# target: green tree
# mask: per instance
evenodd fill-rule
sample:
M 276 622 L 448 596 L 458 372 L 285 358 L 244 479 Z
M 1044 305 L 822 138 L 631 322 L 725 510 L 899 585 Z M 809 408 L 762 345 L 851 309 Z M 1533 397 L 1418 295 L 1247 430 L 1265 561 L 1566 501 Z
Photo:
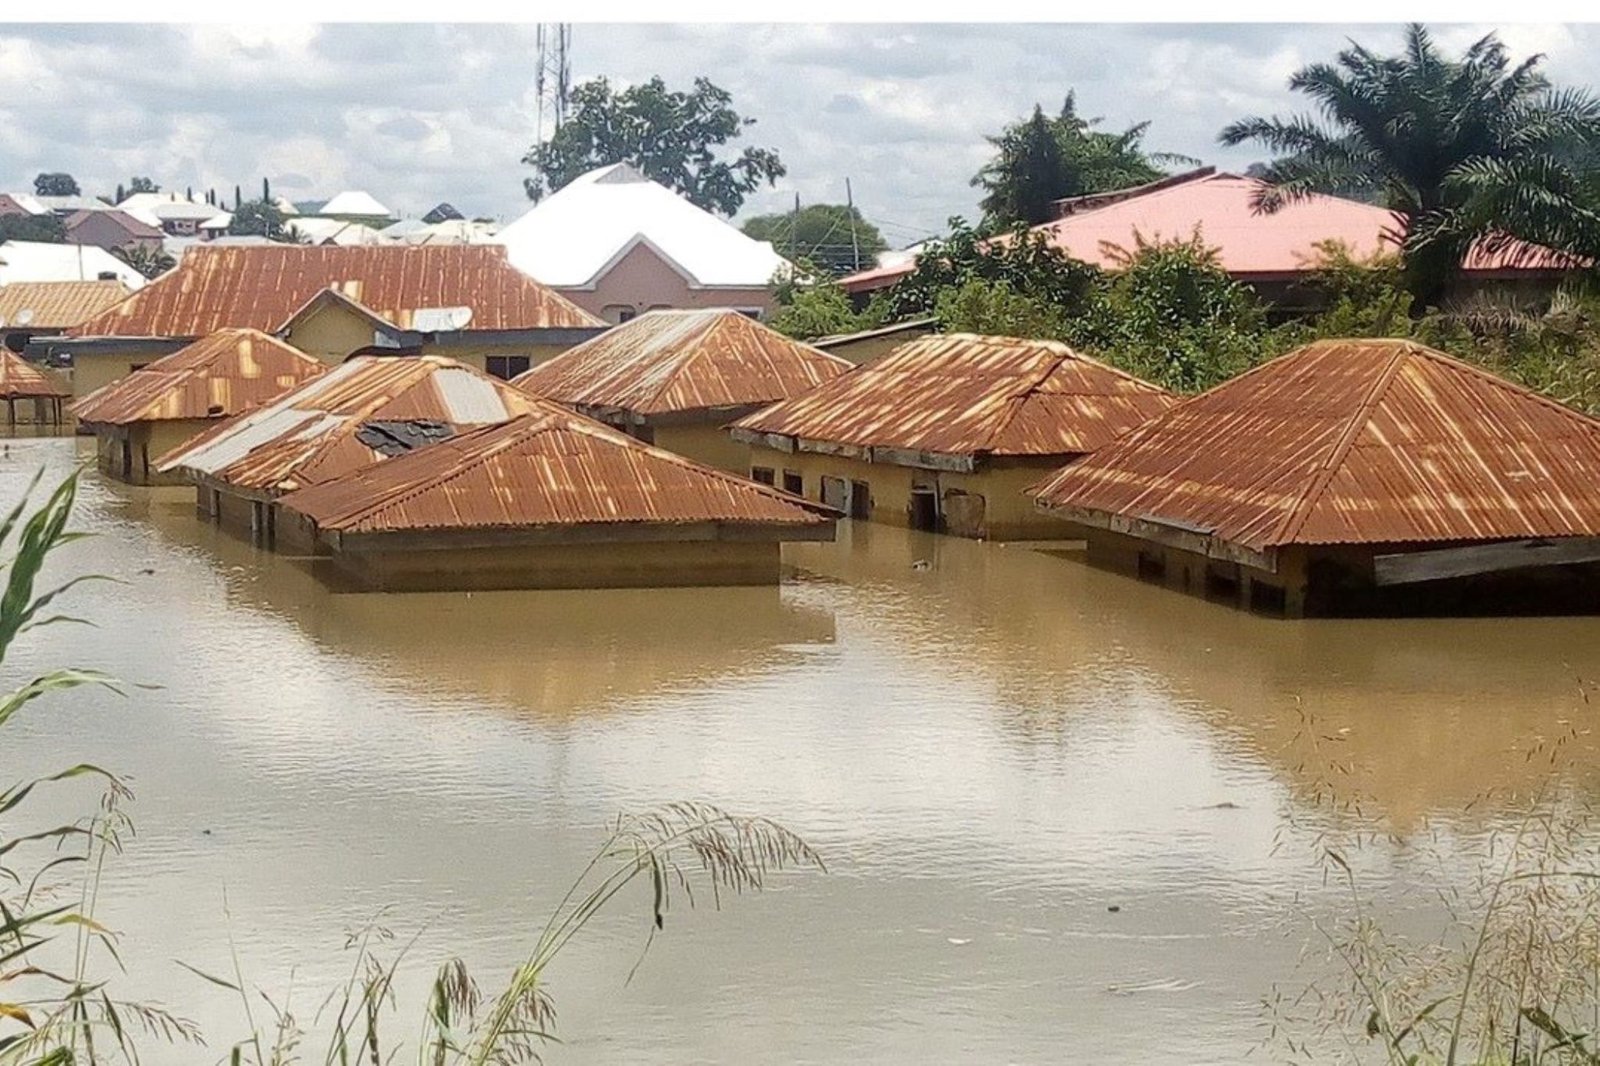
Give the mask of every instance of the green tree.
M 35 194 L 41 196 L 73 196 L 82 195 L 79 185 L 71 175 L 63 172 L 50 172 L 37 175 L 34 182 Z
M 615 163 L 629 163 L 647 177 L 677 191 L 702 208 L 728 216 L 737 213 L 746 196 L 764 182 L 771 184 L 787 172 L 774 150 L 747 146 L 732 160 L 718 159 L 714 150 L 727 144 L 755 122 L 731 109 L 731 95 L 705 78 L 696 78 L 692 92 L 670 91 L 659 76 L 616 93 L 604 77 L 578 85 L 571 94 L 568 119 L 550 140 L 529 149 L 522 162 L 535 168 L 536 175 L 524 180 L 525 192 L 534 201 L 592 169 Z
M 127 188 L 127 195 L 143 193 L 160 193 L 160 185 L 147 176 L 136 176 L 131 178 Z
M 768 325 L 788 336 L 802 340 L 859 332 L 885 324 L 889 314 L 888 302 L 881 297 L 873 300 L 866 308 L 857 311 L 850 296 L 833 279 L 814 280 L 823 272 L 803 259 L 798 262 L 801 281 L 790 275 L 776 278 L 774 286 L 774 310 Z
M 152 279 L 172 269 L 176 264 L 174 257 L 159 246 L 153 248 L 142 245 L 131 245 L 127 247 L 112 249 L 111 254 L 135 269 L 147 279 Z
M 943 290 L 935 300 L 934 315 L 941 331 L 1029 338 L 1064 339 L 1071 333 L 1065 313 L 1059 308 L 1017 292 L 1005 281 L 972 277 L 959 287 Z
M 1539 71 L 1541 56 L 1513 65 L 1506 49 L 1492 33 L 1471 45 L 1459 59 L 1442 55 L 1423 25 L 1410 25 L 1401 54 L 1383 57 L 1356 43 L 1338 54 L 1334 63 L 1313 63 L 1294 73 L 1288 84 L 1314 101 L 1318 113 L 1285 119 L 1256 117 L 1232 123 L 1219 136 L 1224 145 L 1258 142 L 1280 155 L 1267 169 L 1259 206 L 1268 212 L 1317 192 L 1365 194 L 1394 212 L 1404 234 L 1404 275 L 1416 314 L 1439 302 L 1475 240 L 1498 232 L 1565 243 L 1600 234 L 1600 222 L 1586 201 L 1587 164 L 1600 140 L 1600 101 L 1586 91 L 1555 89 Z M 1570 216 L 1573 206 L 1583 207 L 1588 217 Z
M 746 235 L 758 240 L 771 242 L 777 251 L 792 261 L 806 260 L 827 275 L 838 277 L 871 265 L 878 253 L 887 249 L 888 245 L 875 225 L 867 221 L 855 207 L 841 204 L 813 204 L 795 212 L 764 215 L 751 218 L 741 228 Z
M 261 200 L 243 203 L 234 211 L 227 231 L 229 235 L 241 236 L 260 235 L 275 241 L 287 243 L 298 243 L 298 236 L 282 211 L 272 201 Z
M 14 215 L 0 216 L 0 241 L 14 240 L 50 243 L 61 243 L 65 241 L 64 221 L 53 215 L 47 214 L 42 216 Z
M 1070 258 L 1041 234 L 1019 223 L 1006 233 L 986 239 L 961 218 L 949 219 L 950 234 L 946 238 L 931 242 L 919 253 L 914 271 L 894 287 L 889 298 L 895 319 L 934 314 L 939 296 L 948 290 L 961 288 L 974 278 L 991 282 L 1004 282 L 1012 292 L 1069 313 L 1081 306 L 1101 273 L 1093 266 Z
M 1084 119 L 1077 114 L 1074 94 L 1069 92 L 1058 116 L 1049 119 L 1037 104 L 1031 117 L 988 139 L 998 152 L 970 182 L 986 191 L 981 205 L 985 229 L 1001 229 L 1020 221 L 1035 224 L 1054 218 L 1054 201 L 1069 197 L 1124 188 L 1157 179 L 1163 175 L 1158 163 L 1196 161 L 1167 153 L 1147 154 L 1141 144 L 1149 122 L 1139 123 L 1117 134 L 1097 129 L 1102 119 Z

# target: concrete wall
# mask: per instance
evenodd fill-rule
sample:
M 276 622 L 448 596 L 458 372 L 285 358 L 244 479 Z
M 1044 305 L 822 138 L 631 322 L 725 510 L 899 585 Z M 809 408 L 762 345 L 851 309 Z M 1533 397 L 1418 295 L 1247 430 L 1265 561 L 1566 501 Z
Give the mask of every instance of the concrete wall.
M 927 328 L 897 331 L 891 334 L 820 346 L 828 353 L 858 365 L 872 363 L 902 345 L 932 333 L 934 328 L 930 324 Z
M 1115 532 L 1060 522 L 1065 537 L 1085 540 L 1087 547 L 1086 558 L 1090 565 L 1129 575 L 1170 589 L 1269 614 L 1297 616 L 1305 613 L 1306 574 L 1304 553 L 1292 550 L 1281 553 L 1277 573 L 1232 563 Z
M 107 476 L 130 484 L 145 485 L 182 485 L 188 479 L 179 471 L 162 474 L 155 469 L 156 462 L 167 453 L 185 443 L 215 424 L 213 420 L 194 419 L 136 423 L 125 425 L 95 425 L 97 464 L 100 471 Z
M 1040 513 L 1023 491 L 1060 466 L 1059 459 L 997 464 L 969 473 L 926 470 L 884 463 L 877 464 L 844 457 L 804 452 L 788 453 L 751 446 L 748 466 L 775 470 L 774 484 L 785 487 L 785 470 L 801 475 L 801 494 L 810 499 L 821 500 L 877 522 L 901 526 L 913 526 L 913 488 L 932 488 L 941 516 L 941 532 L 993 540 L 1052 539 L 1064 537 L 1061 522 Z M 869 502 L 864 509 L 851 499 L 825 498 L 823 477 L 866 484 Z
M 720 418 L 717 422 L 700 424 L 660 426 L 652 428 L 653 442 L 660 447 L 708 466 L 747 476 L 749 471 L 749 446 L 736 441 L 722 428 Z
M 136 369 L 149 364 L 183 346 L 183 342 L 174 342 L 166 352 L 151 352 L 146 341 L 144 350 L 134 348 L 126 352 L 110 351 L 98 351 L 94 353 L 74 353 L 71 384 L 74 399 L 80 398 L 97 389 L 125 377 Z
M 318 307 L 293 322 L 285 339 L 291 344 L 331 365 L 339 365 L 354 351 L 375 344 L 375 332 L 370 321 L 341 304 L 329 303 Z M 527 356 L 531 368 L 567 350 L 571 345 L 516 343 L 495 344 L 469 342 L 459 345 L 423 344 L 422 353 L 452 358 L 487 373 L 488 356 Z
M 772 292 L 767 285 L 746 289 L 693 289 L 681 274 L 647 246 L 637 245 L 600 278 L 593 290 L 562 288 L 557 290 L 574 303 L 613 324 L 623 320 L 618 311 L 625 308 L 635 315 L 657 308 L 685 309 L 723 307 L 760 309 L 763 317 L 771 310 Z
M 376 591 L 418 591 L 764 585 L 777 584 L 780 572 L 780 548 L 777 542 L 687 542 L 665 541 L 649 543 L 547 545 L 520 547 L 398 552 L 333 553 L 331 561 L 342 579 L 361 589 Z

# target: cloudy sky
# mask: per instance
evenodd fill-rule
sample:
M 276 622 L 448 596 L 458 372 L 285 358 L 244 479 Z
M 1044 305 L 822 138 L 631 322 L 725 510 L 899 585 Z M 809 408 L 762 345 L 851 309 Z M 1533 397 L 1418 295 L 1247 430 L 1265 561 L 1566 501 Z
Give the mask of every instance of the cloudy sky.
M 292 199 L 325 198 L 344 188 L 365 188 L 394 209 L 414 214 L 446 199 L 468 212 L 510 217 L 523 209 L 520 160 L 534 129 L 534 26 L 341 24 L 320 26 L 0 25 L 0 189 L 28 188 L 39 170 L 67 170 L 91 193 L 111 191 L 119 180 L 146 173 L 167 187 L 257 188 L 263 174 Z M 759 120 L 746 137 L 779 152 L 790 174 L 748 202 L 744 215 L 806 201 L 842 200 L 848 175 L 858 203 L 896 245 L 937 230 L 951 214 L 972 214 L 977 196 L 967 182 L 988 155 L 984 137 L 1041 102 L 1053 108 L 1069 88 L 1077 91 L 1080 112 L 1114 127 L 1149 119 L 1147 146 L 1240 168 L 1261 156 L 1255 149 L 1219 149 L 1215 133 L 1235 117 L 1297 108 L 1284 83 L 1292 69 L 1332 55 L 1349 38 L 1387 49 L 1400 38 L 1396 26 L 1280 25 L 576 25 L 573 30 L 574 80 L 605 74 L 620 83 L 661 75 L 676 88 L 703 74 L 732 92 L 737 110 Z M 1544 51 L 1553 79 L 1600 86 L 1600 26 L 1508 25 L 1499 31 L 1517 55 Z M 1436 26 L 1440 41 L 1455 49 L 1493 26 Z

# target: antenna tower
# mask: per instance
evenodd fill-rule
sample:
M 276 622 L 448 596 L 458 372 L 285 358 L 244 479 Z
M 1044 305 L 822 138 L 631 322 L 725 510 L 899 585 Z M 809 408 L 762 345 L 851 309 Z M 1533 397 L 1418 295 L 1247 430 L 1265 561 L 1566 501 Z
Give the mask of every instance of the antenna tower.
M 566 119 L 571 86 L 570 73 L 571 24 L 564 23 L 538 24 L 536 32 L 537 59 L 536 84 L 538 99 L 538 113 L 536 121 L 536 143 L 544 144 L 547 136 L 553 137 Z

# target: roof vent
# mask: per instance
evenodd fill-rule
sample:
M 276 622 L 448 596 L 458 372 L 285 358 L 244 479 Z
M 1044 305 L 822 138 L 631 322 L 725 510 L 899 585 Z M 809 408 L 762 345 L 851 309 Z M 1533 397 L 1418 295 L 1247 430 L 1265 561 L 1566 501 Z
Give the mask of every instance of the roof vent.
M 472 307 L 417 308 L 412 314 L 411 329 L 422 332 L 442 332 L 464 329 L 473 317 Z
M 97 280 L 104 281 L 114 281 L 119 280 L 116 272 L 112 271 L 102 271 L 97 274 Z

